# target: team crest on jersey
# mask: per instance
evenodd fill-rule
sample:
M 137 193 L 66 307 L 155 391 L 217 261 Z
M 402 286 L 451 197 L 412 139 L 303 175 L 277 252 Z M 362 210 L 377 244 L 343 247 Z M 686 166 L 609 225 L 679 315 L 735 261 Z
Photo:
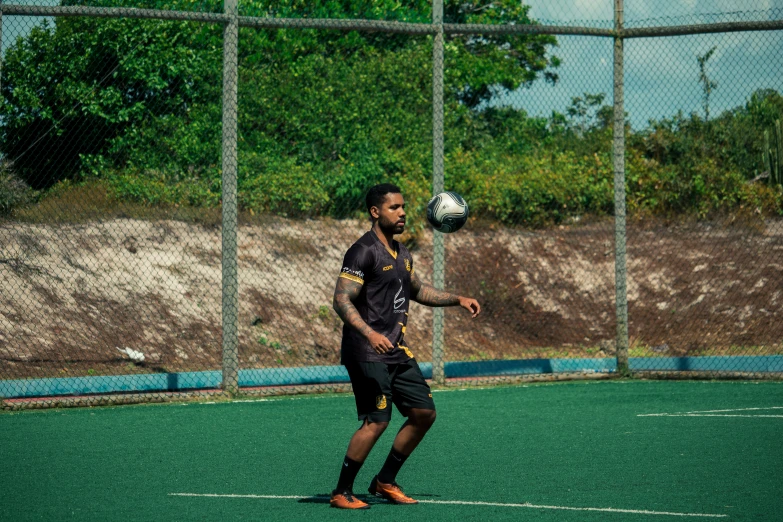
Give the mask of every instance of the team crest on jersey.
M 405 258 L 405 266 L 407 271 L 410 272 L 411 270 L 411 263 L 409 259 Z
M 376 403 L 377 409 L 382 410 L 386 408 L 387 406 L 387 401 L 385 396 L 384 395 L 380 395 L 376 397 Z

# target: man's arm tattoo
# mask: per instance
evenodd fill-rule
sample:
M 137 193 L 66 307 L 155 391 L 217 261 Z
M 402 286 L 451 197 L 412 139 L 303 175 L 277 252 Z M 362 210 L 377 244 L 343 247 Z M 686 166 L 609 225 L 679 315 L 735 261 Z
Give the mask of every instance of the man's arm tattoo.
M 359 312 L 352 301 L 358 296 L 363 285 L 346 278 L 339 277 L 336 286 L 333 301 L 333 308 L 344 323 L 350 325 L 366 337 L 373 331 L 362 318 Z
M 439 307 L 454 306 L 459 304 L 459 297 L 443 290 L 439 290 L 430 285 L 422 283 L 414 273 L 411 278 L 412 300 L 427 306 Z

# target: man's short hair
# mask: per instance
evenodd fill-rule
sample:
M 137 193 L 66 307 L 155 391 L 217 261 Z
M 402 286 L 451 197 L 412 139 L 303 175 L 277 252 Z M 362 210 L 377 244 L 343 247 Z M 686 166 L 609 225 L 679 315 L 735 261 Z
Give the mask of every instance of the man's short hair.
M 393 184 L 387 183 L 374 185 L 368 192 L 366 196 L 366 205 L 369 213 L 371 208 L 374 206 L 379 208 L 385 200 L 387 194 L 397 194 L 401 193 L 400 188 Z

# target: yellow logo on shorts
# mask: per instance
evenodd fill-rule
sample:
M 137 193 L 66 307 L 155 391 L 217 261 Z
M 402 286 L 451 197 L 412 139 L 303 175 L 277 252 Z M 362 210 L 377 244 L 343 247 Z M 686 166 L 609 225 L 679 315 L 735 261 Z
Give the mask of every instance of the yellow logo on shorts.
M 376 397 L 376 403 L 377 409 L 382 410 L 386 408 L 387 406 L 387 401 L 385 396 L 384 395 L 380 395 Z

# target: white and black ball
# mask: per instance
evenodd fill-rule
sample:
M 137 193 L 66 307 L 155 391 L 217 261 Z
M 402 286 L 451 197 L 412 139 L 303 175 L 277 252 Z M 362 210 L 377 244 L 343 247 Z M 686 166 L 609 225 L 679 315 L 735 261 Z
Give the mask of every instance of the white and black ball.
M 447 191 L 435 195 L 429 202 L 427 206 L 427 219 L 434 229 L 443 233 L 450 233 L 455 232 L 461 228 L 467 221 L 469 214 L 469 209 L 467 204 L 463 198 L 455 192 Z

